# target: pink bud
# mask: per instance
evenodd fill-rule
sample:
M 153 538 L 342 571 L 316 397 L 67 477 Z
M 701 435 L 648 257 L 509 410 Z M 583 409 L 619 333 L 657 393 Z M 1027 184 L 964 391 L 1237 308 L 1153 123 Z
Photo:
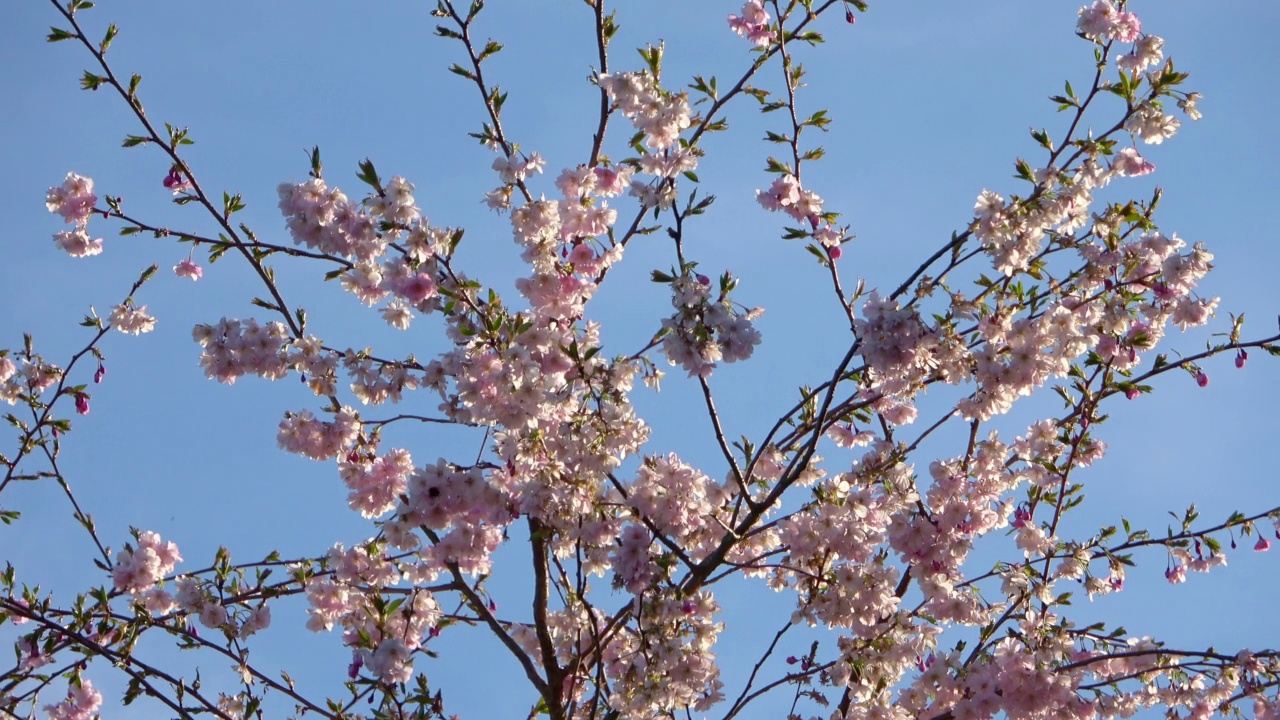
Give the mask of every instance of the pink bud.
M 1196 376 L 1196 381 L 1199 387 L 1206 387 L 1209 383 L 1209 378 L 1207 374 L 1202 371 Z
M 100 362 L 94 376 L 94 384 L 102 383 L 101 382 L 106 373 L 104 365 Z
M 75 405 L 77 413 L 82 415 L 86 415 L 90 412 L 89 401 L 89 396 L 84 393 L 77 393 L 75 397 Z
M 193 187 L 191 183 L 183 177 L 177 168 L 171 168 L 168 174 L 163 181 L 164 187 L 172 191 L 175 195 L 184 192 L 189 192 Z
M 1136 388 L 1131 388 L 1125 391 L 1125 395 L 1127 399 L 1131 400 L 1135 399 L 1141 395 L 1140 391 Z
M 710 285 L 710 278 L 703 274 L 697 274 L 696 278 L 699 283 L 703 285 Z
M 348 668 L 348 675 L 350 679 L 356 679 L 364 663 L 363 658 L 358 652 L 353 652 L 353 658 Z
M 1027 508 L 1020 506 L 1015 509 L 1014 520 L 1010 523 L 1013 528 L 1020 528 L 1027 527 L 1031 518 L 1031 514 Z
M 1265 538 L 1260 536 L 1257 542 L 1254 547 L 1254 551 L 1261 552 L 1267 551 L 1270 547 L 1270 542 Z
M 833 246 L 827 249 L 828 254 L 832 260 L 838 260 L 842 255 L 842 248 L 839 246 Z
M 798 660 L 795 656 L 788 656 L 786 659 L 786 663 L 789 664 L 795 664 L 799 661 Z
M 1244 349 L 1240 349 L 1235 359 L 1235 367 L 1239 369 L 1244 368 L 1249 355 Z
M 852 24 L 856 23 L 856 18 L 853 12 L 852 8 L 846 6 L 845 11 L 845 18 L 847 23 Z

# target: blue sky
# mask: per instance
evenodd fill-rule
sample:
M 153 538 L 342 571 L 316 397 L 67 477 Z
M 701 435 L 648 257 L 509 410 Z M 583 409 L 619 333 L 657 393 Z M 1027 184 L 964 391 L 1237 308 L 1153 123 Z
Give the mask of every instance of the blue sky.
M 319 553 L 333 542 L 367 538 L 369 525 L 345 508 L 345 491 L 332 468 L 276 450 L 275 429 L 283 410 L 315 407 L 304 387 L 245 378 L 231 388 L 203 379 L 189 330 L 196 323 L 258 313 L 246 300 L 260 291 L 247 269 L 228 257 L 193 285 L 168 271 L 187 251 L 166 241 L 118 237 L 100 220 L 90 225 L 108 246 L 98 258 L 69 259 L 49 241 L 62 222 L 43 208 L 44 191 L 72 170 L 96 179 L 98 193 L 124 196 L 126 209 L 159 225 L 214 232 L 195 207 L 173 207 L 160 183 L 169 164 L 150 148 L 121 149 L 120 139 L 138 130 L 119 98 L 77 89 L 90 57 L 71 43 L 49 46 L 42 40 L 58 14 L 47 2 L 7 6 L 0 24 L 0 92 L 0 194 L 7 217 L 0 294 L 0 347 L 18 347 L 26 330 L 54 363 L 81 346 L 86 333 L 74 325 L 91 305 L 106 313 L 144 266 L 157 262 L 163 271 L 139 296 L 160 319 L 156 332 L 139 338 L 109 337 L 106 379 L 64 446 L 64 468 L 81 502 L 96 516 L 105 542 L 120 547 L 131 525 L 177 540 L 190 567 L 206 562 L 220 543 L 245 561 L 278 549 L 286 556 Z M 444 69 L 462 58 L 457 45 L 431 36 L 430 3 L 249 2 L 167 3 L 105 1 L 82 19 L 97 34 L 112 20 L 122 29 L 109 56 L 118 73 L 144 75 L 140 94 L 152 119 L 189 127 L 196 142 L 186 157 L 207 189 L 242 193 L 249 206 L 242 219 L 266 239 L 288 241 L 274 193 L 277 183 L 307 176 L 306 148 L 321 146 L 328 180 L 356 196 L 355 163 L 369 156 L 383 174 L 408 176 L 433 224 L 467 227 L 460 263 L 514 300 L 518 253 L 505 218 L 483 209 L 481 194 L 497 185 L 489 152 L 466 137 L 482 120 L 474 88 Z M 834 15 L 820 25 L 830 43 L 801 55 L 811 74 L 798 102 L 807 112 L 827 107 L 836 124 L 822 140 L 828 158 L 805 169 L 805 179 L 858 235 L 841 262 L 842 273 L 889 289 L 967 220 L 982 188 L 1014 193 L 1013 160 L 1037 158 L 1028 127 L 1061 129 L 1063 121 L 1047 98 L 1069 80 L 1080 89 L 1091 72 L 1091 48 L 1073 35 L 1076 2 L 1003 0 L 978 4 L 879 2 L 852 27 Z M 1112 188 L 1139 198 L 1162 186 L 1161 228 L 1207 244 L 1218 259 L 1201 292 L 1224 297 L 1213 332 L 1227 329 L 1227 312 L 1247 313 L 1246 335 L 1271 334 L 1280 308 L 1280 251 L 1271 217 L 1280 158 L 1275 142 L 1278 5 L 1257 0 L 1219 9 L 1186 0 L 1149 0 L 1132 6 L 1204 97 L 1204 117 L 1163 145 L 1140 148 L 1159 171 Z M 1257 355 L 1242 372 L 1225 356 L 1205 365 L 1213 382 L 1204 390 L 1182 375 L 1164 377 L 1155 395 L 1118 407 L 1102 432 L 1111 452 L 1083 476 L 1088 488 L 1081 532 L 1126 517 L 1161 531 L 1168 512 L 1196 502 L 1205 520 L 1278 504 L 1275 406 L 1280 402 L 1280 365 Z M 730 268 L 743 279 L 738 300 L 769 310 L 758 324 L 766 339 L 751 363 L 723 368 L 713 381 L 731 435 L 757 434 L 843 351 L 839 318 L 818 268 L 801 246 L 780 240 L 781 222 L 755 205 L 754 190 L 768 185 L 763 159 L 776 150 L 757 139 L 780 118 L 755 115 L 745 102 L 730 111 L 731 132 L 710 138 L 698 174 L 719 202 L 692 229 L 689 254 L 711 273 Z M 503 121 L 511 137 L 549 160 L 533 189 L 552 195 L 557 170 L 586 160 L 597 94 L 585 80 L 594 61 L 587 8 L 579 2 L 494 4 L 485 11 L 482 31 L 508 45 L 485 69 L 510 94 Z M 1082 618 L 1115 617 L 1137 635 L 1153 634 L 1180 645 L 1275 645 L 1275 558 L 1240 550 L 1227 568 L 1170 589 L 1163 579 L 1164 558 L 1152 551 L 1121 595 L 1078 608 Z M 748 47 L 723 21 L 740 2 L 651 0 L 617 4 L 622 31 L 614 46 L 614 69 L 640 69 L 633 47 L 665 40 L 668 87 L 697 74 L 734 78 L 749 61 Z M 53 485 L 7 489 L 2 504 L 25 511 L 22 523 L 0 529 L 0 557 L 65 599 L 91 576 L 90 552 Z M 443 347 L 438 325 L 420 320 L 409 333 L 396 333 L 312 268 L 280 265 L 282 289 L 310 311 L 314 330 L 332 344 L 427 356 Z M 638 241 L 592 307 L 610 353 L 632 352 L 651 336 L 670 301 L 647 272 L 673 263 L 669 246 Z M 457 676 L 458 690 L 444 684 L 450 709 L 467 717 L 509 716 L 529 707 L 524 687 L 498 694 L 482 669 L 509 662 L 474 634 L 441 640 L 453 667 L 422 665 L 433 679 Z M 656 430 L 648 452 L 675 451 L 716 477 L 722 473 L 706 422 L 696 422 L 696 387 L 675 370 L 659 395 L 638 391 L 636 405 Z M 258 658 L 320 689 L 341 679 L 347 657 L 336 636 L 306 634 L 300 612 L 279 612 Z M 781 601 L 757 586 L 724 601 L 736 618 Z M 420 462 L 434 458 L 452 435 L 402 437 Z M 723 656 L 752 652 L 761 639 L 728 630 Z M 164 717 L 154 705 L 118 710 L 108 693 L 111 717 Z M 1171 335 L 1166 347 L 1197 351 L 1207 334 Z M 525 605 L 520 586 L 510 585 L 511 606 Z M 92 677 L 111 688 L 105 669 Z

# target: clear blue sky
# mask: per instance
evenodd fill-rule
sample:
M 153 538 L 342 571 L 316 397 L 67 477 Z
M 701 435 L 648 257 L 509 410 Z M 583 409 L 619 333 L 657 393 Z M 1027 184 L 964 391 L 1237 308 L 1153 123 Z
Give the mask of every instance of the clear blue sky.
M 79 91 L 77 79 L 92 59 L 79 46 L 42 41 L 58 14 L 48 3 L 27 1 L 0 11 L 0 192 L 6 217 L 0 298 L 0 347 L 16 348 L 29 330 L 46 357 L 57 363 L 82 345 L 86 332 L 74 326 L 91 304 L 105 314 L 145 265 L 163 269 L 140 298 L 160 320 L 156 332 L 139 338 L 109 337 L 107 375 L 64 447 L 64 467 L 81 503 L 95 515 L 105 543 L 122 546 L 129 526 L 156 531 L 180 544 L 188 566 L 205 565 L 221 543 L 239 560 L 320 553 L 334 541 L 357 542 L 371 531 L 344 503 L 346 492 L 332 467 L 285 454 L 274 445 L 281 412 L 316 406 L 300 385 L 245 378 L 231 388 L 203 379 L 189 330 L 195 323 L 258 314 L 246 300 L 260 291 L 247 269 L 228 257 L 193 284 L 168 272 L 187 252 L 166 241 L 116 237 L 100 218 L 89 226 L 107 239 L 103 255 L 77 261 L 56 250 L 49 239 L 63 224 L 44 209 L 44 191 L 71 170 L 94 178 L 99 193 L 123 196 L 128 210 L 157 224 L 213 233 L 200 211 L 167 204 L 165 157 L 148 148 L 121 149 L 120 139 L 138 130 L 118 97 Z M 276 183 L 307 176 L 306 148 L 321 146 L 328 180 L 358 194 L 354 165 L 369 156 L 384 176 L 405 175 L 433 224 L 467 227 L 460 262 L 514 299 L 518 254 L 505 219 L 482 208 L 482 193 L 496 186 L 489 152 L 464 136 L 482 121 L 474 88 L 444 69 L 462 58 L 458 45 L 432 37 L 431 3 L 259 2 L 173 3 L 104 1 L 82 19 L 99 34 L 111 20 L 122 29 L 109 55 L 118 74 L 142 74 L 141 96 L 152 119 L 190 127 L 196 143 L 185 156 L 206 189 L 242 193 L 249 207 L 242 218 L 265 240 L 288 241 L 276 204 Z M 1081 88 L 1091 71 L 1090 48 L 1073 35 L 1077 1 L 998 2 L 879 2 L 852 27 L 834 15 L 820 26 L 831 42 L 800 56 L 812 73 L 799 101 L 807 112 L 827 107 L 835 121 L 824 161 L 807 167 L 805 179 L 858 234 L 842 262 L 842 273 L 889 289 L 967 220 L 980 190 L 1021 191 L 1011 176 L 1015 157 L 1037 158 L 1028 127 L 1062 128 L 1048 98 L 1068 79 Z M 1273 332 L 1280 309 L 1280 247 L 1273 228 L 1280 155 L 1273 137 L 1280 108 L 1274 88 L 1280 6 L 1261 0 L 1212 7 L 1188 0 L 1147 0 L 1132 6 L 1201 93 L 1204 118 L 1162 145 L 1141 148 L 1159 171 L 1113 188 L 1145 198 L 1156 183 L 1165 190 L 1160 225 L 1218 255 L 1202 292 L 1224 297 L 1213 332 L 1227 329 L 1227 312 L 1248 313 L 1247 336 Z M 1101 432 L 1111 449 L 1107 459 L 1081 476 L 1089 486 L 1082 530 L 1127 517 L 1160 532 L 1170 511 L 1197 502 L 1206 521 L 1278 503 L 1280 365 L 1257 356 L 1242 372 L 1225 356 L 1205 366 L 1213 381 L 1203 390 L 1181 374 L 1164 378 L 1155 395 L 1123 406 Z M 716 374 L 719 408 L 733 436 L 757 434 L 843 350 L 839 320 L 817 267 L 801 246 L 779 240 L 780 222 L 753 201 L 770 148 L 757 139 L 780 118 L 755 116 L 744 102 L 729 114 L 734 131 L 710 139 L 698 174 L 720 201 L 691 231 L 689 254 L 711 273 L 730 268 L 743 278 L 738 300 L 767 308 L 757 358 Z M 491 3 L 481 29 L 508 46 L 485 70 L 510 94 L 503 119 L 510 137 L 547 158 L 550 170 L 533 187 L 552 196 L 557 171 L 587 159 L 597 94 L 585 80 L 594 61 L 587 7 L 565 3 Z M 1150 552 L 1121 595 L 1080 607 L 1081 618 L 1103 616 L 1181 646 L 1279 645 L 1274 619 L 1277 557 L 1240 550 L 1228 568 L 1169 589 L 1160 553 Z M 747 45 L 724 24 L 739 2 L 651 0 L 617 4 L 623 29 L 614 46 L 614 69 L 640 69 L 632 47 L 665 39 L 668 87 L 697 74 L 734 78 L 749 61 Z M 0 529 L 0 558 L 66 600 L 94 571 L 89 550 L 55 487 L 27 486 L 6 490 L 3 505 L 25 511 L 22 523 Z M 281 288 L 311 312 L 314 330 L 332 344 L 427 356 L 443 347 L 436 323 L 420 321 L 408 334 L 395 332 L 310 267 L 285 272 L 281 263 Z M 462 717 L 509 717 L 526 710 L 531 697 L 510 662 L 476 633 L 443 638 L 439 646 L 456 664 L 419 662 L 432 678 L 460 677 L 445 699 Z M 632 352 L 652 334 L 670 301 L 647 273 L 673 263 L 667 244 L 640 240 L 593 306 L 610 353 Z M 696 421 L 696 389 L 676 369 L 658 397 L 641 389 L 635 403 L 656 430 L 648 452 L 676 451 L 717 478 L 724 473 L 705 421 Z M 323 688 L 341 680 L 348 656 L 336 635 L 311 636 L 299 611 L 278 613 L 254 660 L 287 668 L 304 687 Z M 758 651 L 762 639 L 730 628 L 721 638 L 729 689 L 744 670 L 728 658 Z M 165 718 L 161 708 L 143 703 L 122 711 L 108 690 L 107 715 L 122 718 Z M 401 437 L 420 463 L 435 459 L 440 436 Z M 770 593 L 722 599 L 736 619 L 757 603 L 780 604 Z M 1207 335 L 1170 336 L 1166 347 L 1197 351 Z M 522 587 L 503 587 L 511 607 L 527 605 Z M 103 689 L 119 687 L 104 668 L 90 674 Z M 486 672 L 504 667 L 511 691 Z M 226 670 L 215 660 L 206 678 Z

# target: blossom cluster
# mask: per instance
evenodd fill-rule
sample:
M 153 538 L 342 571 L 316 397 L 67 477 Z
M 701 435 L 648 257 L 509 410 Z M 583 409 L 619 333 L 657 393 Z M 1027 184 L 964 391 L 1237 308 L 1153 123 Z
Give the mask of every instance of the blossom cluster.
M 100 254 L 103 249 L 103 239 L 91 239 L 87 229 L 87 222 L 95 207 L 98 197 L 93 191 L 94 185 L 93 180 L 73 172 L 68 174 L 61 185 L 49 188 L 46 197 L 46 205 L 49 211 L 61 215 L 66 222 L 75 225 L 73 230 L 56 233 L 54 239 L 56 245 L 73 257 L 82 257 Z
M 63 370 L 55 365 L 46 362 L 38 356 L 23 358 L 18 362 L 7 355 L 0 353 L 0 400 L 12 405 L 27 394 L 36 395 L 53 386 L 63 377 Z
M 174 570 L 177 563 L 183 561 L 177 546 L 174 542 L 165 542 L 156 532 L 144 531 L 137 535 L 138 548 L 125 547 L 117 557 L 112 568 L 113 583 L 116 590 L 128 593 L 134 597 L 150 612 L 159 613 L 169 612 L 175 606 L 174 597 L 160 587 L 161 581 Z
M 1141 23 L 1136 14 L 1120 9 L 1110 0 L 1096 0 L 1091 4 L 1080 9 L 1077 27 L 1084 36 L 1090 39 L 1105 42 L 1109 41 L 1132 42 L 1138 39 L 1141 31 Z
M 68 687 L 67 697 L 59 703 L 43 708 L 49 715 L 50 720 L 89 720 L 97 715 L 103 699 L 101 693 L 95 688 L 90 680 L 82 678 Z
M 441 611 L 432 593 L 419 589 L 409 591 L 407 598 L 389 607 L 379 593 L 400 581 L 401 573 L 381 552 L 380 547 L 372 542 L 347 549 L 339 543 L 328 552 L 327 563 L 330 572 L 321 578 L 308 580 L 306 594 L 310 606 L 308 628 L 316 632 L 329 630 L 338 624 L 343 630 L 343 642 L 354 650 L 356 659 L 351 670 L 353 679 L 362 667 L 384 683 L 406 682 L 412 675 L 412 657 L 437 631 Z
M 402 177 L 396 175 L 359 203 L 352 203 L 340 189 L 330 188 L 320 177 L 298 184 L 283 183 L 279 187 L 280 207 L 293 240 L 300 245 L 317 250 L 327 256 L 346 260 L 347 271 L 341 275 L 341 286 L 368 306 L 390 299 L 380 312 L 388 324 L 402 330 L 408 328 L 416 311 L 426 313 L 434 312 L 441 288 L 448 284 L 449 279 L 441 275 L 436 259 L 450 248 L 454 230 L 432 226 L 422 214 L 413 195 L 414 186 Z M 503 170 L 506 175 L 528 171 L 531 167 L 527 162 L 520 171 Z M 387 252 L 398 241 L 393 253 Z
M 199 324 L 193 329 L 192 337 L 202 348 L 200 363 L 207 377 L 232 385 L 237 379 L 246 374 L 258 375 L 269 380 L 279 379 L 287 375 L 288 367 L 282 347 L 289 337 L 287 328 L 280 322 L 259 323 L 253 319 L 242 320 L 223 318 L 215 325 Z
M 773 34 L 769 26 L 771 19 L 760 0 L 748 0 L 741 9 L 741 15 L 728 15 L 728 21 L 730 28 L 739 35 L 746 38 L 756 45 L 761 47 L 768 46 L 773 39 Z
M 619 112 L 632 121 L 633 125 L 644 134 L 646 146 L 657 151 L 672 149 L 682 131 L 690 127 L 691 119 L 691 109 L 686 95 L 673 93 L 663 90 L 651 74 L 644 72 L 600 74 L 597 83 L 604 89 Z
M 327 460 L 345 452 L 355 443 L 361 428 L 358 413 L 347 405 L 333 413 L 334 419 L 330 422 L 319 420 L 308 410 L 287 413 L 278 426 L 277 441 L 281 448 L 316 460 Z
M 725 624 L 712 620 L 721 608 L 712 596 L 704 590 L 692 596 L 681 598 L 669 592 L 637 598 L 637 613 L 643 620 L 643 631 L 619 633 L 605 650 L 604 670 L 615 686 L 608 702 L 622 720 L 637 720 L 659 716 L 683 707 L 703 711 L 723 700 L 718 664 L 711 649 Z
M 728 293 L 736 283 L 725 276 L 719 297 L 713 299 L 710 279 L 688 269 L 671 280 L 672 304 L 676 309 L 675 313 L 661 322 L 664 334 L 662 346 L 670 364 L 682 366 L 690 376 L 708 377 L 720 361 L 730 363 L 749 358 L 763 338 L 752 322 L 764 311 L 755 309 L 742 312 L 728 300 Z

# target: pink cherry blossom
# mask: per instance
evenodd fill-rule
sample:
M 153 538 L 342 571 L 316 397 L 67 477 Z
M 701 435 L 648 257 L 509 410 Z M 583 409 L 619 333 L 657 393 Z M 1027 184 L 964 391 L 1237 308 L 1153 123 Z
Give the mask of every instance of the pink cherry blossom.
M 1135 177 L 1145 175 L 1155 171 L 1155 165 L 1141 157 L 1135 148 L 1124 148 L 1117 153 L 1112 163 L 1113 170 L 1118 174 L 1125 177 Z
M 405 299 L 414 304 L 421 303 L 436 294 L 436 285 L 434 279 L 428 274 L 420 272 L 410 277 L 400 288 L 399 292 Z
M 93 210 L 98 198 L 93 192 L 94 180 L 69 172 L 62 184 L 47 190 L 46 205 L 49 211 L 60 214 L 66 222 L 81 225 L 85 224 Z
M 190 258 L 180 261 L 173 269 L 176 277 L 189 278 L 194 281 L 199 280 L 202 276 L 203 272 L 202 268 L 191 259 Z
M 728 15 L 728 21 L 730 28 L 739 35 L 748 39 L 757 46 L 766 46 L 773 40 L 768 26 L 771 18 L 759 0 L 750 0 L 742 6 L 741 15 Z
M 54 241 L 57 247 L 73 257 L 84 257 L 98 255 L 103 251 L 103 239 L 91 239 L 84 227 L 78 227 L 73 230 L 60 232 L 54 235 Z
M 44 710 L 49 714 L 50 720 L 88 720 L 96 715 L 102 703 L 102 695 L 93 686 L 92 682 L 87 679 L 80 679 L 78 683 L 74 683 L 69 686 L 66 699 L 55 705 L 45 706 Z

